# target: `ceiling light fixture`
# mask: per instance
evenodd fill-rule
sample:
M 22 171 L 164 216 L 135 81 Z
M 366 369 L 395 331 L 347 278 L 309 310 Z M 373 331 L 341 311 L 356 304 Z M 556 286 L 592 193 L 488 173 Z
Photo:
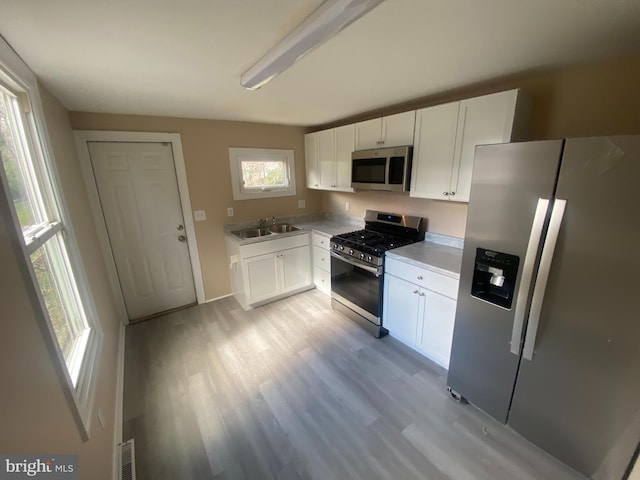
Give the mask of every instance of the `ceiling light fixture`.
M 240 82 L 243 87 L 250 90 L 257 90 L 276 76 L 284 71 L 309 52 L 317 47 L 378 5 L 385 0 L 326 0 L 317 9 L 242 75 Z

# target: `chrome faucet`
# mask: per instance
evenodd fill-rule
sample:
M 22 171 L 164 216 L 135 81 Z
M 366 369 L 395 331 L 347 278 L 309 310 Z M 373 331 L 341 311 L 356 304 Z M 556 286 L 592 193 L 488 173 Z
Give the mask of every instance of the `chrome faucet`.
M 268 218 L 261 219 L 259 222 L 258 227 L 260 228 L 265 227 L 267 226 L 269 221 L 271 222 L 271 225 L 276 225 L 276 219 L 274 215 L 270 221 Z

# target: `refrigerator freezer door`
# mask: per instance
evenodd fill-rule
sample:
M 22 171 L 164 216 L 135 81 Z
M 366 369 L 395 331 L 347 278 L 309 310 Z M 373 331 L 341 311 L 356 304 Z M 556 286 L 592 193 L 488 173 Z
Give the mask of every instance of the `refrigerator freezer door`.
M 585 475 L 598 479 L 618 479 L 622 477 L 640 437 L 640 202 L 640 136 L 567 139 L 557 189 L 557 198 L 567 200 L 543 301 L 532 361 L 522 360 L 509 418 L 509 425 L 528 439 Z
M 539 205 L 547 205 L 539 199 L 552 199 L 563 145 L 563 141 L 530 142 L 530 143 L 481 146 L 476 149 L 473 178 L 468 214 L 453 342 L 448 378 L 448 385 L 472 403 L 502 422 L 506 422 L 520 356 L 510 353 L 515 311 L 521 302 L 529 301 L 529 291 L 520 296 L 523 266 L 536 260 L 537 249 L 527 255 L 531 235 L 540 235 L 541 229 L 533 229 L 534 219 L 540 216 Z M 471 295 L 476 253 L 478 248 L 515 255 L 520 259 L 514 294 L 515 299 L 509 309 L 500 307 Z M 525 269 L 531 274 L 533 269 Z M 546 208 L 542 212 L 543 220 Z M 516 333 L 519 342 L 521 336 Z

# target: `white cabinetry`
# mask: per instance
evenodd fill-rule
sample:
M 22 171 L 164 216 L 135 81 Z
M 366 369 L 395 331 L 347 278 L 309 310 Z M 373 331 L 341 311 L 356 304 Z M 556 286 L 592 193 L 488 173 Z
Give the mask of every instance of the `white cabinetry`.
M 240 246 L 236 240 L 228 238 L 227 242 L 230 264 L 232 289 L 234 295 L 244 309 L 250 308 L 271 301 L 311 288 L 311 259 L 308 233 L 304 233 Z
M 354 149 L 355 135 L 355 124 L 331 129 L 305 135 L 305 159 L 307 183 L 307 188 L 336 191 L 352 192 L 351 183 L 351 155 Z
M 317 233 L 312 233 L 312 246 L 313 268 L 313 280 L 317 289 L 328 295 L 331 293 L 331 272 L 330 243 L 330 239 Z
M 383 323 L 390 335 L 417 350 L 444 368 L 448 368 L 454 324 L 458 283 L 458 279 L 402 262 L 388 257 L 385 261 L 385 273 Z
M 318 133 L 305 134 L 305 166 L 306 172 L 307 188 L 315 189 L 319 189 L 318 155 Z
M 414 140 L 415 110 L 401 113 L 357 123 L 355 125 L 356 150 L 360 150 L 384 147 L 391 147 L 408 145 L 412 145 Z
M 468 202 L 470 190 L 474 156 L 476 145 L 503 143 L 521 139 L 524 125 L 528 115 L 528 105 L 521 91 L 517 89 L 422 109 L 417 111 L 410 196 L 415 197 Z

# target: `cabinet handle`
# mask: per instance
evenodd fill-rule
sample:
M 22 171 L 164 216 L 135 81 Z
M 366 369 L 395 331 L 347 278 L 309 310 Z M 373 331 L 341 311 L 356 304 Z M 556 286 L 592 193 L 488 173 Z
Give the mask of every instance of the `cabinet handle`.
M 449 192 L 450 195 L 453 196 L 455 195 L 455 192 Z
M 425 293 L 424 292 L 420 292 L 419 295 L 419 296 L 424 297 L 425 295 Z
M 418 290 L 414 290 L 413 293 L 414 294 L 419 294 L 419 291 Z
M 419 280 L 423 280 L 423 276 L 422 275 L 418 275 L 417 278 Z
M 449 194 L 449 192 L 445 192 L 447 191 L 443 192 L 444 197 L 445 196 L 448 196 Z

